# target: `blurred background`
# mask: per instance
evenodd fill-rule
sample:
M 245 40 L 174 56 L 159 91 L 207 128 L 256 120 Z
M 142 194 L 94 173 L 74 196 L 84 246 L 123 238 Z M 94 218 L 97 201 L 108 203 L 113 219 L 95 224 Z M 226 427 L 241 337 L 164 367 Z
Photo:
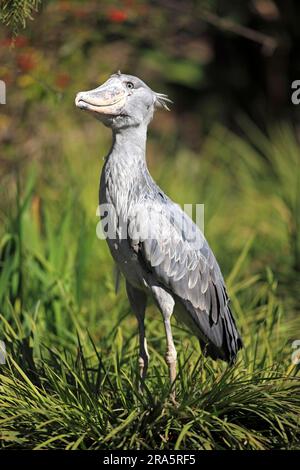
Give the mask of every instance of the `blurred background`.
M 41 362 L 41 344 L 78 351 L 78 337 L 84 342 L 90 356 L 95 352 L 87 340 L 87 330 L 108 361 L 113 361 L 117 388 L 121 375 L 119 368 L 133 374 L 137 351 L 136 322 L 130 311 L 123 285 L 116 296 L 114 287 L 113 264 L 105 242 L 96 238 L 99 175 L 111 142 L 111 132 L 90 116 L 74 107 L 76 92 L 94 88 L 118 70 L 141 77 L 154 91 L 165 93 L 172 99 L 171 112 L 157 110 L 149 129 L 147 159 L 153 177 L 169 196 L 179 203 L 205 203 L 205 234 L 216 255 L 225 277 L 245 346 L 241 374 L 275 366 L 287 372 L 291 370 L 292 341 L 299 339 L 300 207 L 299 139 L 300 107 L 292 103 L 292 82 L 300 78 L 300 5 L 299 1 L 259 0 L 240 1 L 202 0 L 119 0 L 111 1 L 25 0 L 21 2 L 0 2 L 0 77 L 7 85 L 6 105 L 0 105 L 0 332 L 12 349 L 15 359 L 33 381 L 43 379 L 64 404 L 66 388 L 62 378 L 59 392 L 56 378 L 60 377 L 62 360 L 46 363 Z M 152 378 L 154 391 L 164 366 L 164 333 L 157 310 L 150 307 L 147 319 L 150 350 L 159 375 Z M 254 441 L 248 441 L 248 429 L 254 424 L 246 419 L 245 430 L 232 446 L 262 448 L 278 444 L 278 437 L 260 445 L 260 426 Z M 174 328 L 179 351 L 199 348 L 184 331 Z M 27 446 L 39 445 L 40 437 L 33 432 L 22 440 Z M 7 420 L 7 443 L 14 442 L 15 424 Z M 18 408 L 28 414 L 27 390 Z M 67 432 L 76 436 L 78 421 L 76 415 Z M 35 408 L 24 428 L 32 425 L 37 416 Z M 228 446 L 227 425 L 227 414 L 224 426 L 224 447 Z M 111 391 L 113 409 L 122 406 L 114 402 L 120 396 Z M 54 413 L 59 409 L 54 402 L 45 414 Z M 295 405 L 291 403 L 291 412 L 286 422 L 291 423 Z M 214 374 L 219 375 L 222 366 L 214 364 Z M 22 382 L 13 400 L 23 393 Z M 58 370 L 55 380 L 50 378 L 51 370 Z M 244 394 L 248 406 L 254 396 Z M 272 418 L 276 422 L 280 413 L 277 409 Z M 290 439 L 282 436 L 283 448 Z M 289 407 L 280 405 L 283 415 Z M 296 394 L 285 391 L 291 400 Z M 262 394 L 262 411 L 266 400 Z

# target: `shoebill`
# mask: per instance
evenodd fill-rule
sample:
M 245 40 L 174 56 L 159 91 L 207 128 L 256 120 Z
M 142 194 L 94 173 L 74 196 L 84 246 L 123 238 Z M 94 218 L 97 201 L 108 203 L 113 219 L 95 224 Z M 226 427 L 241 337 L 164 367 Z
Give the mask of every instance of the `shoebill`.
M 139 333 L 139 368 L 142 385 L 146 375 L 149 359 L 144 323 L 147 298 L 151 296 L 162 315 L 167 342 L 166 361 L 168 366 L 173 397 L 177 355 L 172 335 L 171 318 L 173 314 L 199 339 L 202 351 L 207 356 L 233 363 L 242 344 L 231 310 L 225 284 L 219 265 L 202 232 L 187 214 L 163 192 L 150 175 L 146 161 L 146 151 L 147 129 L 156 108 L 168 108 L 169 100 L 166 95 L 154 92 L 139 77 L 118 73 L 114 74 L 102 85 L 92 90 L 78 93 L 75 101 L 76 107 L 87 111 L 112 130 L 112 145 L 102 170 L 99 195 L 102 224 L 110 251 L 117 266 L 126 279 L 126 289 L 131 308 L 137 318 Z

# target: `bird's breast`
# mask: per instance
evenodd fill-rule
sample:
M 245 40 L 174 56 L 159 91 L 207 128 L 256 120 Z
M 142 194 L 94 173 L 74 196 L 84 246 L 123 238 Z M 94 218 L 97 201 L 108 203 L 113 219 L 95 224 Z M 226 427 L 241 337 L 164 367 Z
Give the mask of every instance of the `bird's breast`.
M 103 174 L 102 172 L 100 183 L 99 198 L 100 218 L 104 235 L 112 256 L 115 262 L 126 279 L 133 285 L 138 288 L 144 288 L 144 274 L 139 262 L 137 254 L 133 249 L 128 238 L 128 229 L 129 219 L 128 212 L 131 204 L 130 199 L 120 188 L 116 187 L 115 183 L 111 180 L 111 175 Z

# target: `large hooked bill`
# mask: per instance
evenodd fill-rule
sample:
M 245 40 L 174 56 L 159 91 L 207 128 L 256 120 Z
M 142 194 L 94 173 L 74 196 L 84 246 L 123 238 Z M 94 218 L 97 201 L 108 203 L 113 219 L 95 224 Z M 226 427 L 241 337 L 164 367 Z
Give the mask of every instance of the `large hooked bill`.
M 110 79 L 102 85 L 92 90 L 80 92 L 76 95 L 75 102 L 76 106 L 81 109 L 86 110 L 105 115 L 118 115 L 125 103 L 127 94 L 125 89 L 119 80 Z

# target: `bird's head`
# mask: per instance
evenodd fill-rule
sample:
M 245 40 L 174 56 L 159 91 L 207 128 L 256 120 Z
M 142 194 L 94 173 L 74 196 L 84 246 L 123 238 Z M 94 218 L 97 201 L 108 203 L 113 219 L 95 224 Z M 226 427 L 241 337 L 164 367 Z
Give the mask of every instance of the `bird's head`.
M 90 112 L 107 126 L 113 129 L 119 129 L 132 126 L 138 126 L 143 123 L 147 125 L 150 121 L 156 107 L 161 107 L 168 110 L 168 103 L 171 102 L 166 95 L 154 92 L 141 80 L 134 76 L 123 74 L 120 72 L 114 74 L 103 84 L 92 90 L 80 92 L 76 95 L 75 103 L 77 107 Z

